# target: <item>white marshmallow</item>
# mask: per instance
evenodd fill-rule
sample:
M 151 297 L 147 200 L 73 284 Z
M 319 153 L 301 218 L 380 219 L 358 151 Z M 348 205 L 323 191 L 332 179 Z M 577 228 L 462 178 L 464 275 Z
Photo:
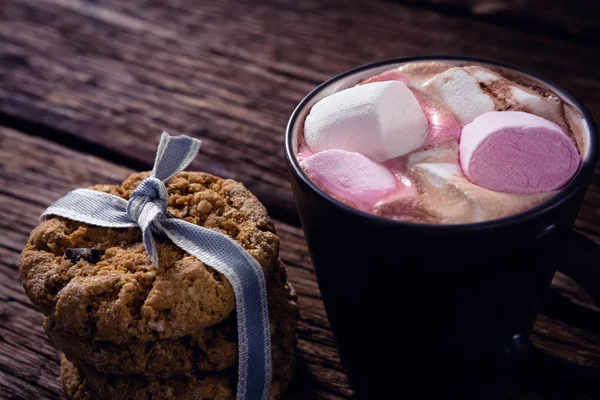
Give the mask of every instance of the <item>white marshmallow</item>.
M 433 89 L 459 119 L 463 125 L 469 123 L 478 116 L 487 112 L 495 111 L 495 104 L 491 97 L 482 90 L 478 80 L 462 68 L 456 67 L 448 70 L 436 76 L 425 84 L 424 90 L 429 91 Z
M 474 77 L 480 82 L 488 84 L 494 81 L 503 78 L 497 74 L 486 68 L 478 66 L 467 66 L 463 68 L 470 74 Z
M 486 68 L 478 66 L 469 66 L 465 67 L 454 67 L 436 76 L 425 83 L 423 89 L 441 98 L 465 126 L 482 114 L 495 110 L 494 97 L 500 101 L 508 104 L 512 110 L 523 110 L 550 120 L 557 123 L 560 118 L 560 103 L 541 96 L 532 90 L 517 84 Z M 480 84 L 486 84 L 489 94 L 482 90 Z
M 473 193 L 472 189 L 477 188 L 462 177 L 459 166 L 451 163 L 424 163 L 415 165 L 411 171 L 412 175 L 421 191 L 425 209 L 434 215 L 443 223 L 464 223 L 480 221 L 484 219 L 484 211 L 478 201 L 477 193 Z
M 457 164 L 449 163 L 422 163 L 417 165 L 413 168 L 429 173 L 433 183 L 437 181 L 436 186 L 439 186 L 439 182 L 446 181 L 455 176 L 461 176 L 460 169 Z
M 305 142 L 314 153 L 332 149 L 338 149 L 360 153 L 374 160 L 381 162 L 404 155 L 421 146 L 427 138 L 428 130 L 428 121 L 415 96 L 405 84 L 398 81 L 370 83 L 353 87 L 333 94 L 321 100 L 314 105 L 306 119 L 304 129 Z
M 403 75 L 408 78 L 409 82 L 408 85 L 418 89 L 422 89 L 424 84 L 432 78 L 448 69 L 453 67 L 453 65 L 448 63 L 436 61 L 429 61 L 425 62 L 413 62 L 400 66 L 395 70 L 398 71 Z
M 532 91 L 522 87 L 511 85 L 511 93 L 517 102 L 518 106 L 518 109 L 524 109 L 528 112 L 550 120 L 556 123 L 559 118 L 558 118 L 561 114 L 561 107 L 559 102 L 544 98 Z
M 523 211 L 539 203 L 552 195 L 552 193 L 545 193 L 528 195 L 496 192 L 473 184 L 463 175 L 459 166 L 453 163 L 425 163 L 415 165 L 410 171 L 419 189 L 425 210 L 442 223 L 470 223 L 500 218 Z
M 489 85 L 502 80 L 501 86 L 491 86 L 487 89 L 499 99 L 509 103 L 512 110 L 523 110 L 550 120 L 557 123 L 561 114 L 560 103 L 544 97 L 532 90 L 515 83 L 486 68 L 475 66 L 469 66 L 463 68 L 480 82 Z M 508 88 L 510 94 L 507 96 L 503 88 Z
M 451 163 L 459 165 L 459 152 L 458 143 L 454 141 L 450 141 L 440 145 L 413 152 L 406 157 L 406 168 L 409 169 L 417 164 L 430 163 Z

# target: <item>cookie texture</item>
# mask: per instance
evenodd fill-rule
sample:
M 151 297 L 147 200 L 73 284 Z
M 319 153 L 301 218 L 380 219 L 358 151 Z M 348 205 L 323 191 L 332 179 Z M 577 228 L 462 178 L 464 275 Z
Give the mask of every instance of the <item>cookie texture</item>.
M 220 371 L 237 364 L 237 347 L 235 331 L 236 327 L 235 321 L 227 320 L 216 326 L 205 329 L 193 335 L 179 338 L 171 338 L 148 342 L 142 342 L 134 340 L 119 344 L 106 341 L 98 341 L 85 337 L 81 337 L 68 332 L 61 328 L 52 317 L 47 317 L 44 323 L 44 328 L 54 346 L 67 355 L 69 359 L 79 365 L 86 365 L 94 368 L 100 372 L 121 375 L 131 375 L 136 374 L 143 375 L 166 376 L 189 373 L 196 371 Z
M 84 382 L 83 378 L 76 367 L 66 359 L 63 354 L 61 359 L 60 370 L 60 376 L 64 394 L 67 399 L 79 400 L 92 399 L 93 397 L 89 394 Z
M 220 371 L 236 365 L 238 355 L 235 312 L 228 319 L 218 325 L 199 331 L 193 335 L 147 342 L 142 342 L 137 340 L 121 343 L 94 340 L 91 338 L 78 336 L 63 330 L 53 317 L 46 317 L 44 327 L 54 346 L 63 352 L 76 365 L 90 367 L 102 373 L 122 375 L 141 375 L 165 377 L 180 374 L 192 373 L 198 371 Z M 268 277 L 267 283 L 270 319 L 273 364 L 285 365 L 285 361 L 295 350 L 297 313 L 296 294 L 288 283 L 284 265 L 280 262 Z
M 144 342 L 195 335 L 199 331 L 221 323 L 227 319 L 235 308 L 235 299 L 232 287 L 222 275 L 179 248 L 165 238 L 156 238 L 161 267 L 155 270 L 146 254 L 139 229 L 117 229 L 97 227 L 56 217 L 43 222 L 33 231 L 21 257 L 20 272 L 22 283 L 30 299 L 64 331 L 78 336 L 116 343 L 124 343 L 136 340 Z M 167 212 L 175 217 L 225 234 L 234 239 L 258 261 L 268 276 L 277 264 L 279 242 L 265 208 L 241 183 L 200 172 L 181 172 L 166 182 L 169 198 Z M 128 199 L 134 189 L 149 173 L 132 174 L 119 186 L 101 185 L 91 188 Z M 100 257 L 73 257 L 70 249 L 96 249 Z
M 61 361 L 61 380 L 67 399 L 132 400 L 145 400 L 149 399 L 158 400 L 234 400 L 237 381 L 235 367 L 219 372 L 205 372 L 193 374 L 181 375 L 165 379 L 136 376 L 122 376 L 103 374 L 88 368 L 78 368 L 64 356 Z M 273 372 L 273 378 L 269 395 L 270 400 L 278 400 L 286 389 L 293 373 L 295 360 L 292 356 L 286 360 L 286 365 L 274 365 Z
M 119 229 L 98 227 L 57 217 L 51 217 L 39 225 L 32 233 L 22 253 L 19 271 L 23 286 L 34 304 L 46 315 L 44 327 L 54 346 L 64 353 L 61 363 L 61 382 L 67 399 L 152 400 L 188 399 L 227 400 L 235 398 L 238 359 L 236 307 L 233 289 L 224 276 L 173 244 L 168 238 L 155 235 L 160 265 L 155 269 L 146 253 L 139 228 Z M 238 242 L 262 267 L 266 278 L 270 325 L 273 379 L 269 396 L 271 400 L 278 400 L 287 387 L 295 368 L 296 327 L 298 314 L 295 292 L 288 282 L 285 267 L 279 259 L 279 240 L 264 207 L 241 183 L 198 172 L 181 172 L 165 183 L 169 197 L 167 211 L 171 216 L 223 233 Z M 91 188 L 127 199 L 149 172 L 132 175 L 120 185 L 101 185 Z

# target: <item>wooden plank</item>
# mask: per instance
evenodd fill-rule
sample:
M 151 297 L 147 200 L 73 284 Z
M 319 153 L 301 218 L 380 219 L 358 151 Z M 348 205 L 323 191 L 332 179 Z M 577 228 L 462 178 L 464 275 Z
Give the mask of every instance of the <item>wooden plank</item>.
M 521 29 L 555 35 L 559 35 L 576 40 L 590 40 L 597 39 L 600 35 L 600 26 L 598 22 L 600 15 L 600 4 L 595 0 L 520 0 L 516 1 L 512 0 L 398 0 L 412 4 L 433 6 L 437 10 L 455 13 L 461 11 L 485 20 L 508 25 Z
M 283 161 L 283 134 L 288 117 L 298 101 L 320 81 L 354 66 L 385 58 L 439 53 L 487 57 L 521 65 L 547 75 L 579 96 L 596 115 L 600 115 L 600 68 L 595 47 L 529 34 L 459 16 L 445 16 L 432 11 L 389 2 L 376 2 L 366 5 L 355 2 L 306 0 L 296 5 L 286 0 L 246 2 L 227 0 L 198 4 L 190 0 L 163 2 L 157 8 L 146 0 L 89 2 L 74 0 L 7 0 L 0 5 L 0 113 L 5 125 L 21 128 L 137 169 L 150 167 L 161 129 L 202 137 L 205 142 L 194 168 L 243 181 L 266 205 L 273 216 L 298 223 Z M 590 210 L 591 230 L 599 216 Z
M 10 393 L 17 397 L 57 397 L 60 390 L 56 380 L 58 372 L 58 358 L 41 328 L 42 317 L 29 302 L 18 281 L 17 270 L 19 252 L 27 239 L 29 232 L 37 223 L 37 217 L 46 205 L 70 189 L 102 182 L 117 183 L 130 173 L 129 169 L 74 151 L 40 138 L 28 136 L 9 129 L 0 128 L 0 220 L 4 225 L 0 228 L 8 234 L 0 236 L 0 279 L 3 283 L 3 290 L 0 294 L 0 371 L 4 383 L 11 385 Z M 289 275 L 299 294 L 301 310 L 299 351 L 300 355 L 299 374 L 289 392 L 289 399 L 349 399 L 350 392 L 338 361 L 335 346 L 319 296 L 302 232 L 299 228 L 276 221 L 277 231 L 282 241 L 281 253 L 289 268 Z M 567 308 L 547 310 L 553 317 L 539 316 L 533 339 L 537 346 L 548 353 L 580 365 L 597 365 L 600 360 L 600 333 L 584 322 L 571 320 L 576 326 L 562 322 L 575 307 L 584 307 L 590 310 L 594 307 L 580 289 L 566 278 L 558 276 L 554 290 L 568 294 L 574 301 L 562 296 L 559 306 Z M 544 393 L 545 387 L 534 388 L 527 387 L 515 394 L 516 398 L 527 392 Z M 581 317 L 598 319 L 598 314 L 591 311 Z M 600 398 L 600 394 L 590 391 L 587 398 Z M 556 399 L 570 398 L 571 392 L 565 392 Z
M 42 315 L 31 305 L 18 280 L 18 263 L 20 252 L 43 209 L 53 201 L 71 189 L 101 183 L 118 183 L 133 171 L 66 148 L 42 139 L 25 135 L 10 129 L 0 128 L 0 217 L 3 234 L 0 238 L 0 280 L 3 286 L 0 296 L 0 379 L 12 388 L 3 392 L 16 398 L 58 398 L 60 393 L 58 382 L 58 356 L 42 330 Z M 303 236 L 299 228 L 275 221 L 277 231 L 282 241 L 281 255 L 287 265 L 290 280 L 298 292 L 301 315 L 299 326 L 299 370 L 287 399 L 349 399 L 350 393 L 346 379 L 342 371 L 307 253 Z

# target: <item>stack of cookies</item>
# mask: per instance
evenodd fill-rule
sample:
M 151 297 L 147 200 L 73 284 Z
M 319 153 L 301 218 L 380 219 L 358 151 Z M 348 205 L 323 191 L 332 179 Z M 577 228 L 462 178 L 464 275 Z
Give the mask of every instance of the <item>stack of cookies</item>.
M 148 257 L 138 228 L 118 229 L 97 227 L 56 217 L 48 219 L 34 230 L 22 254 L 20 272 L 23 285 L 30 298 L 46 315 L 44 327 L 53 344 L 64 353 L 61 368 L 61 377 L 66 397 L 72 399 L 189 399 L 222 400 L 235 399 L 238 359 L 235 299 L 233 288 L 224 276 L 173 244 L 165 237 L 156 237 L 160 267 L 155 269 Z M 241 183 L 198 172 L 181 172 L 166 182 L 169 199 L 167 211 L 174 217 L 223 233 L 234 239 L 260 263 L 266 275 L 271 330 L 273 373 L 270 398 L 277 399 L 286 388 L 294 371 L 297 311 L 294 292 L 287 282 L 286 271 L 278 257 L 279 240 L 264 207 Z M 91 188 L 128 199 L 134 189 L 149 173 L 133 174 L 119 186 L 103 185 Z

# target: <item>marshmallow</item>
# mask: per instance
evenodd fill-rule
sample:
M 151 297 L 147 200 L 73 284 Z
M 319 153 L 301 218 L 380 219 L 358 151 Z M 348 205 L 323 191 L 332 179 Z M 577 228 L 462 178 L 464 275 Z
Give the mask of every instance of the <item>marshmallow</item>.
M 358 153 L 341 150 L 326 150 L 306 158 L 300 163 L 306 172 L 325 190 L 336 197 L 350 201 L 357 207 L 364 210 L 370 210 L 380 199 L 393 192 L 398 188 L 398 182 L 393 174 L 383 166 Z
M 422 181 L 426 184 L 428 183 L 433 184 L 434 187 L 439 188 L 446 184 L 451 178 L 461 175 L 459 167 L 455 164 L 451 163 L 422 163 L 414 166 L 413 170 L 421 174 L 425 173 L 428 179 Z
M 516 214 L 534 206 L 552 196 L 554 192 L 535 194 L 517 194 L 496 192 L 471 183 L 463 176 L 458 165 L 450 163 L 425 163 L 416 165 L 411 170 L 411 175 L 419 188 L 421 194 L 423 213 L 430 216 L 434 222 L 447 224 L 454 223 L 471 223 L 500 218 Z
M 503 78 L 499 75 L 486 68 L 478 66 L 467 66 L 463 67 L 467 72 L 477 79 L 481 83 L 489 84 L 495 81 Z
M 359 152 L 370 158 L 381 162 L 404 155 L 421 146 L 427 138 L 428 122 L 415 96 L 405 84 L 397 81 L 377 82 L 356 86 L 333 94 L 321 100 L 314 105 L 306 119 L 304 129 L 304 137 L 309 148 L 314 152 L 336 149 Z
M 510 109 L 513 111 L 525 111 L 556 122 L 561 121 L 561 106 L 557 97 L 543 97 L 537 92 L 531 89 L 517 84 L 485 68 L 478 66 L 469 66 L 463 68 L 481 83 L 485 84 L 490 94 L 500 102 L 502 109 Z
M 411 83 L 407 85 L 418 89 L 422 89 L 423 85 L 437 75 L 438 75 L 454 66 L 448 63 L 433 61 L 429 61 L 425 62 L 410 62 L 395 69 L 408 78 Z
M 479 202 L 477 190 L 472 190 L 477 187 L 464 179 L 457 164 L 447 163 L 425 163 L 415 165 L 411 170 L 411 174 L 418 186 L 424 203 L 423 207 L 441 223 L 467 223 L 480 221 L 485 219 L 485 213 Z
M 531 113 L 554 122 L 560 121 L 562 119 L 561 114 L 561 105 L 558 100 L 554 101 L 551 99 L 544 98 L 535 92 L 531 90 L 521 87 L 512 85 L 510 88 L 512 96 L 515 99 L 517 107 L 521 110 L 525 110 Z
M 487 112 L 494 111 L 495 107 L 493 99 L 486 93 L 482 89 L 478 80 L 462 68 L 454 67 L 438 75 L 427 82 L 423 88 L 426 92 L 431 92 L 441 98 L 459 119 L 463 125 L 469 123 L 478 116 Z
M 492 112 L 482 115 L 462 129 L 459 148 L 461 168 L 470 181 L 478 185 L 495 191 L 513 193 L 538 193 L 561 189 L 576 172 L 580 164 L 580 158 L 577 148 L 561 127 L 552 122 L 532 114 L 514 111 Z
M 425 114 L 429 117 L 430 130 L 428 142 L 424 145 L 434 143 L 439 131 L 436 124 L 432 124 L 432 116 L 426 104 L 436 104 L 436 99 L 442 100 L 446 105 L 440 109 L 449 108 L 458 118 L 462 125 L 472 122 L 479 115 L 499 109 L 503 110 L 526 111 L 558 123 L 562 120 L 561 104 L 557 97 L 546 97 L 531 89 L 520 85 L 487 68 L 476 66 L 454 67 L 443 70 L 444 64 L 429 68 L 433 71 L 442 70 L 433 75 L 414 73 L 410 68 L 402 67 L 391 71 L 398 73 L 410 79 L 408 85 L 421 90 L 434 98 L 425 102 L 421 101 Z M 453 129 L 451 124 L 448 128 L 444 128 L 443 133 Z M 440 120 L 439 116 L 434 115 L 434 121 Z M 377 76 L 385 76 L 385 72 Z M 447 134 L 442 137 L 452 136 Z
M 413 86 L 415 90 L 414 94 L 420 106 L 428 121 L 429 129 L 427 141 L 422 145 L 426 146 L 443 142 L 450 139 L 458 140 L 462 125 L 455 116 L 444 107 L 440 107 L 434 100 L 427 98 L 419 89 L 419 83 L 423 81 L 422 77 L 418 76 L 418 79 L 414 79 L 410 83 L 408 77 L 397 68 L 396 68 L 374 76 L 365 80 L 360 84 L 365 84 L 375 82 L 380 82 L 397 80 L 409 86 Z M 432 66 L 428 65 L 429 69 L 433 68 L 434 70 L 441 67 L 436 65 Z M 426 67 L 424 72 L 428 72 Z
M 423 203 L 416 192 L 413 188 L 408 188 L 407 190 L 395 196 L 391 196 L 376 204 L 372 211 L 376 215 L 401 221 L 415 223 L 438 223 L 439 219 L 434 215 L 430 214 L 423 206 Z
M 459 161 L 458 156 L 459 153 L 458 148 L 458 140 L 456 141 L 451 141 L 427 148 L 426 148 L 413 152 L 406 157 L 405 165 L 408 170 L 417 164 L 429 163 L 449 163 L 458 165 Z

